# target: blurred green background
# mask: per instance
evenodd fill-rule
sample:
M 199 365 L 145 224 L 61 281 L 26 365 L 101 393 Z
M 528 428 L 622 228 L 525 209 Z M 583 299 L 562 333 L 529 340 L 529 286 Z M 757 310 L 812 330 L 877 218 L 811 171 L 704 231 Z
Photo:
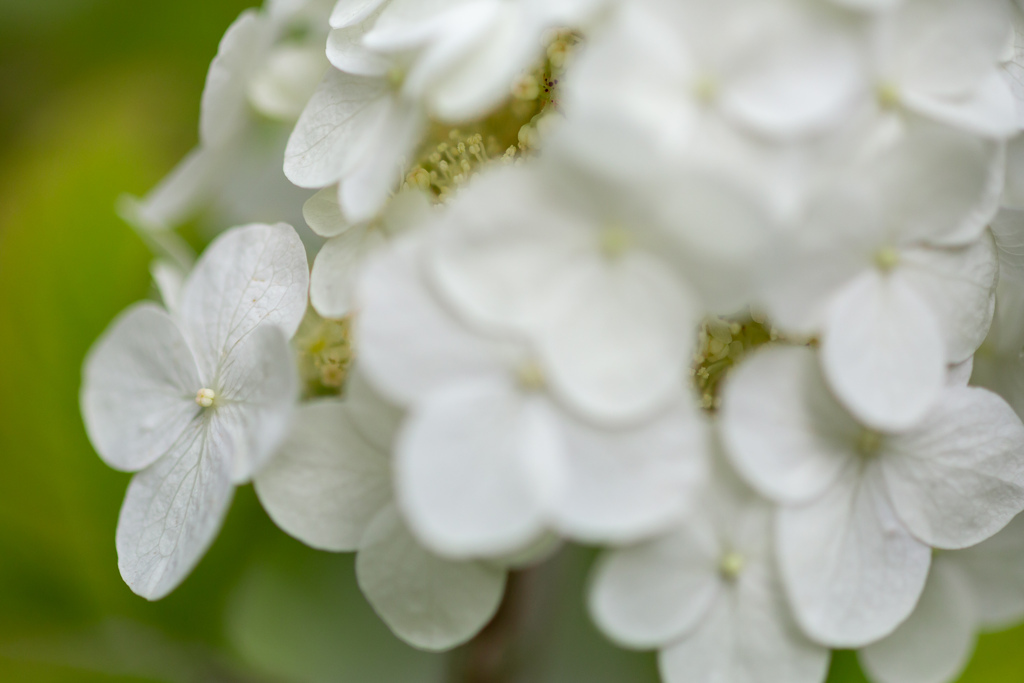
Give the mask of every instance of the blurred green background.
M 249 487 L 240 490 L 226 526 L 212 550 L 185 584 L 166 600 L 151 604 L 133 595 L 119 579 L 114 548 L 116 517 L 129 476 L 110 471 L 91 450 L 80 423 L 77 400 L 80 366 L 87 347 L 121 308 L 149 294 L 148 253 L 138 238 L 113 212 L 120 193 L 144 193 L 195 143 L 199 104 L 206 68 L 226 27 L 248 3 L 243 0 L 0 0 L 0 681 L 42 683 L 158 681 L 188 683 L 228 682 L 463 683 L 458 664 L 467 653 L 447 657 L 418 653 L 396 641 L 372 613 L 355 586 L 351 557 L 311 552 L 273 528 Z M 584 618 L 581 594 L 592 553 L 574 549 L 541 570 L 538 606 L 508 654 L 513 680 L 534 683 L 654 683 L 653 657 L 621 652 L 603 643 Z M 985 637 L 964 682 L 1024 683 L 1024 629 Z M 837 655 L 830 680 L 836 683 L 863 681 L 852 654 Z

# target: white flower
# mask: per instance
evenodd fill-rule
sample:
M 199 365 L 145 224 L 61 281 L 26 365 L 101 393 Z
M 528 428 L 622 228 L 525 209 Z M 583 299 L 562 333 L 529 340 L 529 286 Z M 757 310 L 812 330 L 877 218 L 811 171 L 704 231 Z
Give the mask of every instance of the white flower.
M 773 507 L 744 486 L 720 465 L 713 484 L 704 491 L 694 511 L 682 520 L 671 533 L 609 554 L 599 563 L 590 596 L 591 613 L 604 632 L 627 647 L 659 648 L 662 677 L 666 683 L 695 681 L 781 683 L 821 683 L 827 675 L 829 650 L 806 639 L 791 615 L 776 568 L 772 538 Z
M 997 291 L 995 317 L 988 336 L 975 355 L 972 384 L 990 389 L 1004 398 L 1020 416 L 1024 416 L 1024 285 L 1021 281 L 1003 277 L 1000 282 Z
M 140 472 L 131 481 L 119 519 L 117 533 L 118 561 L 122 576 L 133 591 L 152 600 L 165 596 L 187 576 L 215 537 L 229 505 L 234 486 L 250 479 L 285 435 L 299 386 L 288 342 L 305 312 L 308 274 L 304 248 L 291 226 L 253 225 L 226 232 L 209 247 L 183 285 L 179 304 L 173 315 L 152 304 L 138 304 L 120 316 L 94 346 L 85 362 L 81 400 L 82 412 L 91 441 L 106 463 L 119 470 Z
M 305 204 L 303 211 L 307 223 L 314 232 L 327 240 L 318 253 L 312 269 L 310 295 L 311 303 L 318 313 L 325 318 L 339 319 L 348 315 L 352 309 L 353 288 L 359 271 L 367 257 L 375 250 L 385 245 L 389 238 L 424 220 L 429 216 L 430 206 L 426 196 L 416 191 L 402 192 L 388 203 L 379 219 L 354 225 L 345 220 L 338 202 L 338 194 L 335 188 L 330 187 L 319 192 Z
M 552 529 L 571 537 L 589 540 L 630 539 L 655 530 L 675 517 L 688 502 L 689 493 L 704 477 L 704 432 L 695 408 L 682 398 L 641 425 L 626 429 L 601 429 L 566 412 L 556 387 L 547 382 L 547 369 L 519 338 L 477 332 L 463 323 L 433 293 L 422 272 L 422 240 L 431 238 L 428 230 L 396 242 L 366 265 L 358 288 L 356 338 L 363 370 L 378 389 L 410 411 L 395 453 L 396 496 L 414 533 L 428 546 L 449 556 L 492 556 L 514 551 Z
M 811 202 L 802 223 L 790 237 L 791 254 L 774 254 L 775 276 L 768 279 L 762 295 L 773 323 L 785 330 L 821 335 L 823 368 L 841 402 L 863 421 L 879 429 L 898 430 L 913 426 L 931 408 L 943 385 L 946 366 L 969 358 L 984 339 L 993 312 L 998 263 L 992 239 L 978 220 L 977 200 L 992 194 L 981 165 L 972 167 L 974 142 L 968 138 L 948 138 L 948 129 L 922 125 L 888 154 L 823 189 Z M 931 157 L 931 167 L 925 169 L 920 162 Z M 963 142 L 967 149 L 959 149 L 953 142 Z
M 425 549 L 411 536 L 393 501 L 389 453 L 402 414 L 375 396 L 356 373 L 347 385 L 345 401 L 327 400 L 306 404 L 298 411 L 290 436 L 255 480 L 256 491 L 269 514 L 282 529 L 313 547 L 336 552 L 357 551 L 356 570 L 359 585 L 378 614 L 399 637 L 422 650 L 446 650 L 469 640 L 494 616 L 504 591 L 507 570 L 498 563 L 448 560 Z
M 782 575 L 800 624 L 812 638 L 834 647 L 860 647 L 889 634 L 911 613 L 924 586 L 931 558 L 931 548 L 956 549 L 973 545 L 996 533 L 1024 508 L 1024 425 L 1003 400 L 985 389 L 949 385 L 921 421 L 906 432 L 885 434 L 867 428 L 851 417 L 829 393 L 812 350 L 796 347 L 774 347 L 759 352 L 736 370 L 724 390 L 722 432 L 726 448 L 741 474 L 760 492 L 783 505 L 777 520 L 777 548 Z
M 614 172 L 621 183 L 629 185 L 673 175 L 681 162 L 697 162 L 743 179 L 780 210 L 786 210 L 803 183 L 805 142 L 843 124 L 866 80 L 863 46 L 854 21 L 826 7 L 787 0 L 730 0 L 721 2 L 652 0 L 622 3 L 599 31 L 595 30 L 565 85 L 564 105 L 573 133 L 573 150 L 594 167 Z
M 1018 517 L 996 536 L 972 548 L 960 551 L 941 552 L 936 555 L 922 596 L 914 612 L 891 636 L 862 650 L 859 655 L 863 667 L 875 683 L 951 683 L 958 678 L 969 660 L 978 632 L 1002 630 L 1024 620 L 1024 517 Z
M 401 96 L 398 66 L 384 64 L 379 72 L 366 75 L 357 75 L 330 68 L 303 112 L 289 140 L 284 159 L 284 171 L 289 180 L 301 187 L 320 188 L 338 183 L 339 202 L 346 219 L 353 223 L 365 222 L 376 216 L 402 178 L 402 164 L 415 149 L 426 129 L 427 119 L 420 105 Z
M 228 30 L 210 67 L 202 100 L 199 146 L 189 153 L 169 175 L 142 200 L 126 202 L 123 211 L 130 222 L 151 230 L 165 230 L 179 225 L 210 205 L 219 219 L 230 224 L 255 218 L 290 220 L 305 197 L 287 182 L 280 170 L 280 157 L 288 131 L 278 122 L 293 123 L 309 99 L 327 66 L 322 50 L 327 8 L 321 0 L 271 3 L 266 11 L 246 10 Z M 289 29 L 296 24 L 308 28 L 308 36 L 299 42 L 288 39 Z M 258 121 L 262 115 L 275 123 Z
M 400 54 L 414 47 L 422 50 L 410 67 L 404 89 L 407 95 L 423 102 L 431 116 L 440 120 L 457 123 L 480 118 L 494 110 L 508 98 L 516 78 L 540 60 L 543 54 L 545 32 L 554 29 L 581 28 L 607 0 L 444 0 L 432 2 L 421 0 L 388 0 L 372 30 L 365 37 L 365 44 L 379 52 Z
M 709 178 L 694 176 L 691 184 L 676 189 L 675 230 L 658 231 L 644 202 L 630 203 L 609 186 L 589 181 L 575 169 L 541 164 L 500 169 L 478 176 L 438 217 L 437 237 L 428 247 L 427 271 L 440 292 L 469 320 L 484 327 L 525 335 L 534 342 L 549 382 L 570 404 L 593 419 L 612 423 L 642 419 L 674 400 L 691 361 L 703 305 L 685 274 L 709 274 L 706 293 L 718 295 L 715 303 L 737 306 L 746 292 L 740 287 L 736 296 L 726 275 L 738 272 L 721 266 L 733 245 L 763 226 L 757 210 L 743 195 Z M 713 223 L 714 235 L 702 236 Z M 714 293 L 709 283 L 724 285 Z M 736 248 L 746 254 L 746 244 Z
M 904 0 L 892 11 L 878 14 L 871 32 L 870 49 L 873 74 L 872 88 L 865 93 L 877 115 L 883 118 L 899 117 L 909 112 L 985 137 L 1007 139 L 1019 130 L 1014 97 L 1000 69 L 1011 20 L 1006 0 Z

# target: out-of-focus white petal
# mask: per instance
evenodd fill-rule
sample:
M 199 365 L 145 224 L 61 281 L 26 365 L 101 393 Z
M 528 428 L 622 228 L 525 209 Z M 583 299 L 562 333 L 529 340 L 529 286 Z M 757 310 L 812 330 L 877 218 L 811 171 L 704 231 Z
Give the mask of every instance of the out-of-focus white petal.
M 948 363 L 959 363 L 972 356 L 984 340 L 992 323 L 995 307 L 995 290 L 999 269 L 997 253 L 991 235 L 987 232 L 973 244 L 959 248 L 924 248 L 904 250 L 900 257 L 900 267 L 894 276 L 907 284 L 925 301 L 942 329 Z
M 205 147 L 222 147 L 238 134 L 248 121 L 248 107 L 247 90 L 251 73 L 270 47 L 273 37 L 273 24 L 255 10 L 250 9 L 243 12 L 227 31 L 220 44 L 217 55 L 211 64 L 203 93 L 201 107 L 200 139 Z
M 659 647 L 691 632 L 707 614 L 722 591 L 721 580 L 718 573 L 721 550 L 719 541 L 705 514 L 698 514 L 689 519 L 685 519 L 678 530 L 664 537 L 611 553 L 603 558 L 597 568 L 589 599 L 591 613 L 602 630 L 621 645 L 639 648 Z
M 373 257 L 364 269 L 357 288 L 357 303 L 360 313 L 356 321 L 355 334 L 361 367 L 375 387 L 387 397 L 403 405 L 415 402 L 448 383 L 475 376 L 492 376 L 506 371 L 494 348 L 483 339 L 463 328 L 435 299 L 421 277 L 419 260 L 420 252 L 418 240 L 406 240 Z
M 571 281 L 561 283 L 558 291 L 550 291 L 550 298 L 560 304 L 536 341 L 554 392 L 588 416 L 608 422 L 632 420 L 653 414 L 679 393 L 679 385 L 689 363 L 699 316 L 698 304 L 672 272 L 647 253 L 625 254 L 611 268 L 597 262 L 577 268 Z
M 708 440 L 707 428 L 692 406 L 681 401 L 667 413 L 638 428 L 616 430 L 595 428 L 570 418 L 563 419 L 562 426 L 566 450 L 566 487 L 555 501 L 555 525 L 568 536 L 577 539 L 620 543 L 633 541 L 664 528 L 693 503 L 694 496 L 707 480 Z
M 390 454 L 394 440 L 404 418 L 404 412 L 381 396 L 369 383 L 358 362 L 349 371 L 344 390 L 348 414 L 354 427 L 366 441 L 377 447 L 381 452 Z
M 347 73 L 362 76 L 386 76 L 393 62 L 388 56 L 369 49 L 364 45 L 362 40 L 368 27 L 361 25 L 355 25 L 350 27 L 332 30 L 328 36 L 327 49 L 327 58 L 335 68 Z
M 692 681 L 757 681 L 761 683 L 820 683 L 826 677 L 830 655 L 829 650 L 813 643 L 799 630 L 791 615 L 781 586 L 770 563 L 758 563 L 746 568 L 735 586 L 727 586 L 715 605 L 696 630 L 687 638 L 663 650 L 659 658 L 659 667 L 665 683 L 688 683 Z
M 853 447 L 862 429 L 835 400 L 826 386 L 813 351 L 797 347 L 774 347 L 760 351 L 742 363 L 728 380 L 723 393 L 721 432 L 727 454 L 746 480 L 770 499 L 784 503 L 805 503 L 821 495 L 858 456 Z
M 329 186 L 315 193 L 303 206 L 303 216 L 307 224 L 314 233 L 325 238 L 331 238 L 340 235 L 354 226 L 347 220 L 342 213 L 339 201 L 337 187 Z
M 986 389 L 970 387 L 952 387 L 946 389 L 934 407 L 920 424 L 907 433 L 887 437 L 880 460 L 896 512 L 916 537 L 933 546 L 943 548 L 962 548 L 974 545 L 996 533 L 1024 508 L 1024 425 L 1006 402 Z
M 1024 517 L 1018 516 L 996 535 L 976 546 L 950 554 L 950 559 L 954 560 L 958 569 L 966 575 L 969 581 L 975 617 L 983 628 L 995 630 L 1006 628 L 1019 623 L 1024 617 Z
M 846 35 L 838 29 L 837 21 L 832 26 L 823 21 L 811 22 L 814 12 L 793 12 L 804 21 L 789 16 L 788 30 L 784 29 L 753 55 L 730 78 L 722 93 L 720 106 L 725 114 L 759 132 L 785 138 L 820 131 L 840 121 L 861 88 L 865 77 L 859 48 L 852 34 Z M 786 14 L 785 4 L 775 9 L 778 15 Z
M 558 487 L 562 448 L 553 415 L 543 398 L 523 395 L 501 378 L 471 382 L 433 393 L 411 410 L 395 452 L 395 484 L 398 503 L 416 536 L 431 549 L 452 557 L 494 556 L 517 550 L 539 536 L 547 524 L 548 495 Z
M 965 99 L 938 98 L 909 91 L 902 96 L 903 102 L 911 109 L 930 118 L 984 137 L 1004 140 L 1014 136 L 1020 130 L 1017 118 L 1017 105 L 1012 93 L 1002 75 L 993 67 L 991 73 L 978 86 L 972 97 Z
M 859 276 L 843 288 L 830 304 L 827 314 L 821 349 L 821 358 L 826 377 L 842 403 L 859 419 L 868 425 L 881 430 L 899 430 L 909 428 L 922 418 L 938 397 L 945 382 L 946 351 L 940 326 L 924 299 L 899 279 L 873 270 Z
M 136 471 L 148 467 L 181 438 L 201 410 L 195 403 L 196 392 L 202 388 L 196 363 L 182 334 L 168 314 L 153 304 L 140 304 L 125 311 L 93 346 L 84 364 L 81 397 L 81 411 L 91 442 L 107 464 L 119 470 Z
M 430 552 L 416 541 L 401 521 L 395 507 L 387 506 L 370 524 L 356 559 L 358 584 L 375 610 L 396 635 L 415 647 L 430 651 L 448 650 L 471 639 L 488 623 L 498 609 L 505 588 L 506 570 L 496 565 L 479 561 L 457 561 L 442 558 Z
M 320 188 L 337 182 L 372 153 L 371 147 L 393 103 L 385 79 L 352 75 L 330 68 L 300 117 L 288 142 L 284 160 L 284 172 L 289 180 L 300 187 Z
M 359 269 L 364 263 L 370 252 L 386 243 L 384 237 L 377 231 L 360 226 L 353 228 L 342 234 L 327 241 L 318 253 L 312 269 L 310 283 L 310 301 L 315 309 L 323 318 L 340 319 L 350 314 L 352 310 L 355 282 Z
M 928 0 L 905 0 L 896 14 L 889 19 L 896 28 L 887 75 L 917 92 L 954 99 L 968 97 L 977 84 L 991 74 L 999 60 L 1011 19 L 1008 4 L 1000 0 L 949 0 L 939 3 Z
M 348 27 L 363 21 L 389 0 L 338 0 L 331 13 L 329 21 L 331 27 L 337 29 Z
M 123 201 L 120 207 L 123 218 L 133 225 L 146 230 L 157 231 L 168 230 L 177 226 L 194 216 L 207 201 L 233 155 L 231 151 L 220 149 L 211 149 L 199 147 L 189 152 L 165 178 L 142 199 L 130 197 Z
M 123 579 L 136 594 L 151 600 L 161 599 L 177 587 L 194 568 L 213 541 L 222 524 L 232 498 L 233 488 L 230 476 L 231 435 L 214 427 L 208 420 L 200 418 L 192 422 L 165 456 L 132 478 L 119 517 L 116 538 L 118 565 Z
M 391 477 L 387 454 L 365 440 L 355 428 L 345 403 L 334 401 L 321 401 L 303 406 L 296 414 L 289 437 L 268 464 L 255 478 L 256 491 L 265 509 L 279 527 L 310 546 L 331 551 L 357 551 L 372 520 L 391 500 Z
M 272 226 L 258 224 L 233 229 L 224 233 L 208 246 L 187 280 L 182 295 L 180 320 L 205 379 L 213 379 L 221 365 L 244 339 L 259 326 L 269 324 L 279 326 L 288 339 L 293 335 L 306 311 L 309 274 L 304 246 L 292 227 L 282 224 Z
M 857 463 L 850 466 L 838 482 L 815 502 L 802 507 L 780 509 L 777 520 L 777 544 L 781 571 L 798 623 L 811 638 L 826 645 L 839 648 L 860 647 L 888 635 L 912 612 L 926 581 L 931 558 L 931 549 L 911 535 L 893 509 L 877 464 L 868 463 L 863 468 Z
M 967 665 L 975 642 L 975 620 L 969 587 L 956 565 L 940 555 L 935 560 L 923 593 L 913 613 L 892 635 L 862 650 L 859 654 L 860 663 L 875 683 L 949 683 L 955 680 Z

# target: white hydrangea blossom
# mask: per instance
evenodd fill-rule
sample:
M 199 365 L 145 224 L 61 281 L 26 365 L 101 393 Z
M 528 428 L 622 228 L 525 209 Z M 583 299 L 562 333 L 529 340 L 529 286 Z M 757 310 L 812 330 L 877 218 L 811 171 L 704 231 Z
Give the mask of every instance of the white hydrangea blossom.
M 779 348 L 761 351 L 736 371 L 725 390 L 722 435 L 736 467 L 761 493 L 783 505 L 776 527 L 780 568 L 799 622 L 815 640 L 837 647 L 860 647 L 887 635 L 911 613 L 925 584 L 932 548 L 965 549 L 991 536 L 1024 508 L 1024 426 L 1006 403 L 988 390 L 947 384 L 930 412 L 911 430 L 886 434 L 857 422 L 831 395 L 811 349 Z
M 286 433 L 299 388 L 288 342 L 303 316 L 308 286 L 307 263 L 301 241 L 289 225 L 255 225 L 226 232 L 208 248 L 182 287 L 180 302 L 172 314 L 152 304 L 140 304 L 123 313 L 90 352 L 84 368 L 81 407 L 90 438 L 103 459 L 115 469 L 137 472 L 128 490 L 118 523 L 117 548 L 122 577 L 135 592 L 152 600 L 165 596 L 185 578 L 214 539 L 230 502 L 234 485 L 246 482 L 263 465 Z
M 121 214 L 144 230 L 160 231 L 174 228 L 205 210 L 213 212 L 212 220 L 230 224 L 260 218 L 267 220 L 291 220 L 299 215 L 294 206 L 304 195 L 289 185 L 279 170 L 279 161 L 289 129 L 305 106 L 327 66 L 321 45 L 327 32 L 324 23 L 331 4 L 325 0 L 275 0 L 262 11 L 247 9 L 229 28 L 210 67 L 203 93 L 198 146 L 144 199 L 126 201 Z
M 1018 517 L 994 537 L 972 548 L 964 550 L 938 553 L 934 559 L 927 583 L 914 613 L 893 634 L 861 651 L 860 660 L 875 683 L 951 683 L 958 678 L 969 659 L 979 632 L 1006 628 L 1024 619 L 1024 578 L 1019 560 L 1024 549 L 1024 517 Z
M 613 552 L 598 566 L 590 598 L 591 609 L 600 628 L 626 646 L 660 648 L 660 669 L 666 683 L 682 683 L 686 681 L 764 681 L 768 683 L 816 683 L 824 679 L 829 660 L 828 649 L 809 640 L 798 628 L 786 602 L 776 567 L 772 537 L 773 507 L 735 478 L 723 463 L 718 464 L 716 475 L 693 512 L 670 534 Z
M 640 424 L 609 429 L 577 415 L 548 376 L 543 361 L 515 336 L 481 333 L 461 322 L 450 305 L 433 294 L 422 270 L 426 231 L 406 239 L 367 265 L 360 284 L 361 309 L 357 337 L 363 371 L 388 398 L 409 409 L 409 417 L 395 450 L 395 486 L 399 506 L 406 512 L 410 526 L 429 547 L 456 558 L 508 554 L 539 539 L 550 528 L 575 538 L 595 541 L 630 540 L 670 523 L 704 475 L 704 427 L 694 406 L 679 398 Z M 420 340 L 415 344 L 404 343 L 414 335 Z
M 255 479 L 257 493 L 271 517 L 285 530 L 314 547 L 336 552 L 357 551 L 356 571 L 360 586 L 383 620 L 404 640 L 426 650 L 444 650 L 458 645 L 476 634 L 494 616 L 504 590 L 506 570 L 499 562 L 453 561 L 435 555 L 416 541 L 398 515 L 392 493 L 389 454 L 402 413 L 375 396 L 358 374 L 352 377 L 345 401 L 325 400 L 300 407 L 290 435 L 271 462 Z
M 874 683 L 945 683 L 962 670 L 976 633 L 1024 620 L 1018 567 L 1024 566 L 1020 514 L 1024 505 L 1024 6 L 1016 0 L 305 0 L 272 0 L 263 10 L 244 13 L 224 38 L 204 93 L 200 147 L 130 214 L 158 254 L 152 271 L 165 308 L 141 303 L 117 320 L 86 359 L 81 407 L 95 449 L 113 468 L 135 472 L 116 533 L 121 572 L 133 590 L 153 600 L 167 594 L 191 571 L 217 532 L 235 485 L 254 479 L 263 506 L 282 529 L 318 549 L 355 552 L 359 585 L 388 627 L 416 648 L 439 651 L 472 641 L 506 602 L 525 600 L 505 579 L 572 541 L 607 547 L 590 589 L 591 614 L 609 638 L 626 647 L 658 649 L 664 681 L 822 683 L 832 648 L 856 648 Z M 300 211 L 320 242 L 311 275 L 296 234 L 285 226 L 255 225 L 232 230 L 206 248 L 194 268 L 169 229 L 202 207 L 236 207 L 220 214 L 273 221 Z M 257 141 L 269 117 L 280 144 L 271 150 Z M 281 195 L 262 181 L 283 176 L 298 186 Z M 306 402 L 293 411 L 301 375 Z

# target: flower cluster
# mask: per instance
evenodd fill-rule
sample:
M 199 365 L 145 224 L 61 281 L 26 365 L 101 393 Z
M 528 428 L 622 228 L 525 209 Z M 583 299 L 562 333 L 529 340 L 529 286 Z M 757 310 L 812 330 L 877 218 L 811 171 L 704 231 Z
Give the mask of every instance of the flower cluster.
M 370 603 L 396 634 L 423 650 L 446 650 L 474 638 L 501 604 L 507 573 L 542 561 L 566 541 L 606 546 L 588 590 L 592 617 L 609 638 L 626 647 L 658 650 L 664 681 L 821 683 L 833 648 L 860 649 L 863 666 L 877 683 L 945 683 L 962 671 L 977 632 L 1024 620 L 1024 475 L 1024 185 L 1024 10 L 1012 0 L 337 0 L 271 0 L 264 11 L 245 13 L 225 36 L 204 92 L 200 146 L 150 195 L 125 214 L 158 245 L 189 215 L 275 221 L 296 212 L 295 189 L 276 193 L 258 181 L 284 176 L 304 192 L 307 236 L 284 224 L 235 227 L 213 241 L 195 265 L 157 278 L 165 307 L 141 303 L 119 318 L 86 358 L 81 406 L 94 447 L 111 467 L 135 472 L 117 527 L 119 566 L 126 583 L 144 598 L 161 598 L 183 581 L 215 537 L 235 486 L 250 481 L 278 526 L 317 549 L 357 552 L 357 578 Z M 287 145 L 266 145 L 267 127 L 287 134 Z

